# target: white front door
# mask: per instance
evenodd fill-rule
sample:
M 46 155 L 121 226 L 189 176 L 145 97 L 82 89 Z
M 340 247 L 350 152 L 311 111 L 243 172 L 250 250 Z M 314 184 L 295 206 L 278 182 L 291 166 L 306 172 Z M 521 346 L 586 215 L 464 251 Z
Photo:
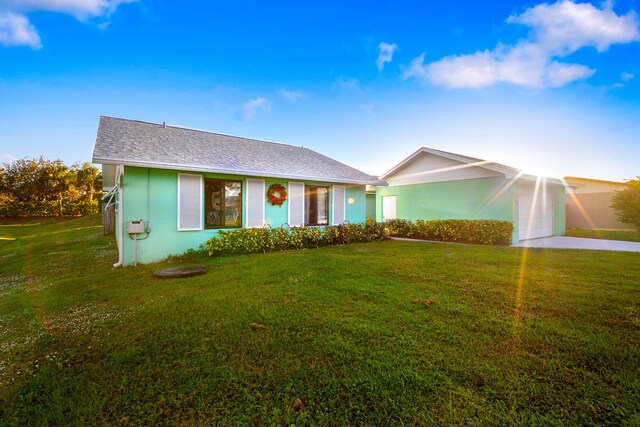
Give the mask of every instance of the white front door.
M 519 240 L 523 240 L 551 236 L 553 235 L 553 214 L 554 210 L 553 203 L 553 195 L 551 191 L 546 191 L 545 185 L 540 185 L 536 196 L 534 186 L 528 186 L 521 189 L 519 195 Z
M 396 196 L 382 196 L 382 205 L 383 221 L 392 219 L 396 219 Z

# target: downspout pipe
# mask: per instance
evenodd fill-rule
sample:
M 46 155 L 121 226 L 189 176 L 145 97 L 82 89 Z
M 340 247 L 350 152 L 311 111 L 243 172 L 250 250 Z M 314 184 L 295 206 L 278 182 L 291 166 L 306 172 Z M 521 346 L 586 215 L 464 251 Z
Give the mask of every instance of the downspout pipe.
M 123 165 L 118 165 L 116 169 L 116 182 L 119 188 L 118 195 L 118 202 L 117 206 L 118 210 L 118 232 L 120 236 L 120 240 L 116 239 L 118 250 L 119 257 L 117 262 L 112 266 L 115 268 L 122 266 L 124 259 L 123 254 L 124 238 L 123 215 L 124 206 L 123 189 L 123 181 L 124 169 Z

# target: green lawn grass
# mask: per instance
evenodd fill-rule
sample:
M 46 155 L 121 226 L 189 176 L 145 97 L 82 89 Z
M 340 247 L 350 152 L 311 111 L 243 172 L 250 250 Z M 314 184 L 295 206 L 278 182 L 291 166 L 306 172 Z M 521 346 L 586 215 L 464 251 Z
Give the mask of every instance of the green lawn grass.
M 521 275 L 523 249 L 394 241 L 225 258 L 208 258 L 196 255 L 187 261 L 207 264 L 208 274 L 188 279 L 165 280 L 152 278 L 151 272 L 172 263 L 112 269 L 117 256 L 113 236 L 102 236 L 97 216 L 17 227 L 0 224 L 0 240 L 0 423 L 38 425 L 85 424 L 230 424 L 399 425 L 463 424 L 467 425 L 640 424 L 640 253 L 529 249 Z
M 640 231 L 636 230 L 603 230 L 581 229 L 566 229 L 566 235 L 570 237 L 591 238 L 597 239 L 618 240 L 625 241 L 640 242 Z

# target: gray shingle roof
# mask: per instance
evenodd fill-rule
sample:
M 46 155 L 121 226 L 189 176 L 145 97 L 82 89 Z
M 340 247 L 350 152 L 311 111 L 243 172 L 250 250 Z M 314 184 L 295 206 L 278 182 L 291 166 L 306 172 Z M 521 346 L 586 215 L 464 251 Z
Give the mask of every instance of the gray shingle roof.
M 135 166 L 223 173 L 241 175 L 302 179 L 340 183 L 369 184 L 379 183 L 378 179 L 307 148 L 243 138 L 159 124 L 101 116 L 92 161 L 101 164 L 120 164 Z

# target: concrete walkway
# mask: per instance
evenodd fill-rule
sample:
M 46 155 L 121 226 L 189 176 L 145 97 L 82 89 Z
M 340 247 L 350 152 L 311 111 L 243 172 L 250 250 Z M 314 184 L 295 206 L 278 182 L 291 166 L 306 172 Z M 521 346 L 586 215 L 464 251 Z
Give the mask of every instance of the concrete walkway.
M 609 240 L 558 236 L 541 238 L 522 241 L 512 246 L 517 247 L 540 248 L 586 249 L 597 250 L 628 251 L 629 252 L 640 252 L 640 242 L 633 242 Z

